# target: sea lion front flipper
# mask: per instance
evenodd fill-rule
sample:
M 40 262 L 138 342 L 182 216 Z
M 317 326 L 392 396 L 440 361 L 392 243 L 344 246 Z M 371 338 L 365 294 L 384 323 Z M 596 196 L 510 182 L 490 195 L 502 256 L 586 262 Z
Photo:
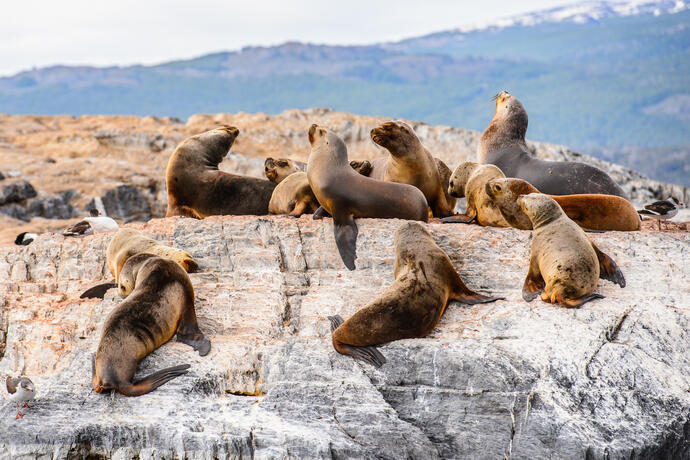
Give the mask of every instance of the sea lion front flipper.
M 122 384 L 118 386 L 118 391 L 125 396 L 140 396 L 150 392 L 171 380 L 179 376 L 186 374 L 191 365 L 185 364 L 164 369 L 151 374 L 144 378 L 133 383 Z
M 80 296 L 80 298 L 98 298 L 103 299 L 106 292 L 110 289 L 118 287 L 117 283 L 102 283 L 104 284 L 97 285 L 90 288 L 83 292 Z
M 313 216 L 313 220 L 319 220 L 325 217 L 331 217 L 331 215 L 321 206 L 314 212 Z
M 288 215 L 288 216 L 297 218 L 304 214 L 308 205 L 309 204 L 305 201 L 301 201 L 297 203 L 296 204 L 293 209 Z
M 450 294 L 449 299 L 460 303 L 473 305 L 476 304 L 488 303 L 505 299 L 502 297 L 489 297 L 475 292 L 469 289 L 464 283 L 456 271 L 456 286 L 453 292 Z
M 591 243 L 599 261 L 600 271 L 600 278 L 607 280 L 619 285 L 622 289 L 626 286 L 626 282 L 623 273 L 612 258 L 599 250 L 594 243 Z
M 456 223 L 469 224 L 477 222 L 477 216 L 470 218 L 464 214 L 458 214 L 451 216 L 440 219 L 441 223 Z
M 206 356 L 210 352 L 211 344 L 209 338 L 202 333 L 199 327 L 193 303 L 188 303 L 180 319 L 176 331 L 177 337 L 177 341 L 184 343 L 190 346 L 202 356 Z
M 530 257 L 530 267 L 523 286 L 522 295 L 523 299 L 528 302 L 532 301 L 541 293 L 545 286 L 544 280 L 539 270 L 538 264 L 534 257 Z
M 356 243 L 358 232 L 357 226 L 352 215 L 349 214 L 344 216 L 336 216 L 334 219 L 334 234 L 337 247 L 342 260 L 347 268 L 350 270 L 355 270 L 356 248 Z
M 606 298 L 604 295 L 598 294 L 592 294 L 586 295 L 577 299 L 565 299 L 559 296 L 556 296 L 556 302 L 562 306 L 568 308 L 575 308 L 579 307 L 588 302 L 593 300 Z

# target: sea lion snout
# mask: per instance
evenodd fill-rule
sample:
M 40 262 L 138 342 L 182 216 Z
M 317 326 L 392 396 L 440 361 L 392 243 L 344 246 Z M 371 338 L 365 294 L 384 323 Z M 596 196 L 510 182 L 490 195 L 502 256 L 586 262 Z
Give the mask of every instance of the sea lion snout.
M 318 128 L 319 128 L 317 124 L 312 124 L 309 129 L 308 132 L 308 137 L 311 144 L 313 144 L 315 141 Z
M 227 133 L 231 136 L 232 136 L 233 140 L 239 135 L 239 129 L 235 127 L 231 126 L 223 126 L 219 128 L 216 129 L 222 131 L 223 131 Z

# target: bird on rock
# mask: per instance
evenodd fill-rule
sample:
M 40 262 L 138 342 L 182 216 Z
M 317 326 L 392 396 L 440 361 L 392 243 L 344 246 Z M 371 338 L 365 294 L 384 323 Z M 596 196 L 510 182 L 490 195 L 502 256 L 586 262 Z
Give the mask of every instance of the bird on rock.
M 102 233 L 119 230 L 119 226 L 115 220 L 106 216 L 102 216 L 98 210 L 92 209 L 90 212 L 90 216 L 65 230 L 63 235 L 68 236 L 79 236 L 88 235 L 94 233 Z
M 34 400 L 35 394 L 35 388 L 31 380 L 26 377 L 13 378 L 8 376 L 6 382 L 7 391 L 10 395 L 10 400 L 16 404 L 17 410 L 16 419 L 20 418 L 24 416 L 24 414 L 20 413 L 20 404 L 23 403 L 22 407 L 29 408 L 28 401 Z

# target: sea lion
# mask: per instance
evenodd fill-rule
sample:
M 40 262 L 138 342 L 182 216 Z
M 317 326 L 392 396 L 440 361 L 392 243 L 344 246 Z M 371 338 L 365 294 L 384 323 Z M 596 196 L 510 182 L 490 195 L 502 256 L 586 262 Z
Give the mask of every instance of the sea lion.
M 225 126 L 189 137 L 178 146 L 170 158 L 166 173 L 166 184 L 168 195 L 167 217 L 180 215 L 199 219 L 212 215 L 268 215 L 268 204 L 276 184 L 267 180 L 232 174 L 219 170 L 218 165 L 224 158 L 239 133 L 238 128 Z
M 439 172 L 439 168 L 435 160 L 423 145 L 411 126 L 400 120 L 385 122 L 371 130 L 370 136 L 374 143 L 387 149 L 391 155 L 384 159 L 385 163 L 377 169 L 377 179 L 387 181 L 413 185 L 422 191 L 435 217 L 445 217 L 451 215 L 454 207 L 446 199 L 446 195 Z M 383 163 L 378 158 L 378 164 Z
M 148 393 L 172 379 L 187 372 L 189 365 L 174 366 L 154 373 L 136 382 L 132 382 L 139 361 L 172 338 L 177 333 L 178 341 L 191 345 L 203 357 L 210 351 L 210 341 L 199 329 L 194 307 L 194 290 L 187 274 L 176 262 L 149 254 L 138 254 L 127 260 L 120 274 L 120 281 L 135 287 L 126 299 L 111 312 L 105 322 L 96 354 L 92 362 L 92 389 L 99 393 L 108 390 L 116 390 L 125 396 L 138 396 Z
M 106 291 L 117 286 L 121 269 L 129 258 L 139 253 L 149 253 L 175 261 L 188 273 L 195 272 L 198 268 L 198 264 L 188 252 L 161 244 L 156 240 L 146 237 L 136 230 L 129 228 L 121 228 L 111 240 L 107 249 L 107 265 L 116 283 L 106 283 L 94 286 L 81 294 L 80 298 L 103 298 Z
M 550 195 L 561 207 L 567 216 L 584 229 L 602 231 L 632 231 L 639 230 L 641 222 L 638 214 L 632 204 L 625 199 L 614 195 L 594 194 L 583 194 L 579 195 Z M 510 226 L 521 229 L 532 230 L 532 222 L 520 208 L 516 201 L 518 196 L 533 193 L 540 193 L 537 189 L 527 182 L 521 179 L 511 178 L 493 179 L 486 183 L 486 192 Z
M 298 217 L 306 213 L 313 214 L 319 206 L 319 204 L 310 186 L 306 172 L 295 172 L 280 182 L 273 192 L 269 205 L 269 214 L 287 214 L 294 217 Z
M 272 157 L 268 157 L 265 161 L 264 166 L 264 173 L 269 180 L 277 184 L 281 182 L 290 175 L 296 172 L 305 172 L 307 164 L 303 162 L 283 158 L 273 159 Z M 371 163 L 367 160 L 350 160 L 350 165 L 354 170 L 363 175 L 368 176 L 372 168 Z
M 543 193 L 551 195 L 594 194 L 616 195 L 625 198 L 625 192 L 607 173 L 596 167 L 580 162 L 549 161 L 536 158 L 530 154 L 525 141 L 528 119 L 527 113 L 520 101 L 505 90 L 496 96 L 495 112 L 491 122 L 481 136 L 477 152 L 478 163 L 493 164 L 499 167 L 506 177 L 520 178 L 527 181 Z
M 330 130 L 314 124 L 309 128 L 308 135 L 311 147 L 307 170 L 307 174 L 310 185 L 318 201 L 323 209 L 333 216 L 334 234 L 339 253 L 346 267 L 351 270 L 355 270 L 357 227 L 354 219 L 362 217 L 379 218 L 394 218 L 427 221 L 428 205 L 422 192 L 412 185 L 378 181 L 357 173 L 349 166 L 346 146 L 342 139 Z
M 374 345 L 381 344 L 401 339 L 423 337 L 432 331 L 443 315 L 450 301 L 472 304 L 491 302 L 497 300 L 474 292 L 466 286 L 456 271 L 448 255 L 438 247 L 425 227 L 417 222 L 405 222 L 396 231 L 394 239 L 396 254 L 394 269 L 395 280 L 379 297 L 357 312 L 344 323 L 340 316 L 331 316 L 332 342 L 336 351 L 365 361 L 377 367 L 384 363 L 385 359 Z
M 281 183 L 284 179 L 293 173 L 306 170 L 306 163 L 285 158 L 280 158 L 274 159 L 271 157 L 267 157 L 264 163 L 264 172 L 268 180 L 277 184 Z
M 492 179 L 505 177 L 499 168 L 493 165 L 484 165 L 474 162 L 464 162 L 457 167 L 450 180 L 448 191 L 450 195 L 459 198 L 466 197 L 467 207 L 465 214 L 459 214 L 442 219 L 442 223 L 470 223 L 475 221 L 483 226 L 505 227 L 509 226 L 497 207 L 486 193 L 485 184 Z
M 543 302 L 558 303 L 565 307 L 577 307 L 589 301 L 604 297 L 594 293 L 599 277 L 613 282 L 625 288 L 625 280 L 623 274 L 613 260 L 597 248 L 578 225 L 567 217 L 556 201 L 547 195 L 536 193 L 522 195 L 516 200 L 519 206 L 532 222 L 533 228 L 529 268 L 523 287 L 523 298 L 530 303 L 540 292 Z

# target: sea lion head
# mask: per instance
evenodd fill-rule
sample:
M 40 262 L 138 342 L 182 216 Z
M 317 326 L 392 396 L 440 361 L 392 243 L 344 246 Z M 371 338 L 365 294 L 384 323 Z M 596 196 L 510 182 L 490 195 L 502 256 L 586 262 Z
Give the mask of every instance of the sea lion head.
M 371 172 L 373 168 L 371 162 L 367 160 L 351 160 L 349 163 L 352 168 L 361 175 L 368 176 Z
M 340 137 L 330 130 L 316 124 L 312 124 L 308 131 L 308 136 L 311 146 L 311 155 L 326 156 L 331 160 L 344 164 L 348 164 L 347 151 L 346 145 Z
M 428 241 L 433 241 L 432 237 L 424 225 L 416 221 L 406 221 L 397 228 L 394 237 L 394 245 L 396 249 L 396 259 L 405 264 L 413 261 L 417 259 L 417 255 L 420 254 L 419 248 L 421 243 Z
M 404 153 L 410 149 L 410 147 L 419 145 L 421 142 L 411 126 L 400 120 L 396 120 L 383 123 L 370 131 L 370 136 L 374 143 L 387 149 L 393 154 L 400 154 Z
M 294 162 L 285 158 L 274 159 L 270 157 L 265 160 L 264 167 L 264 171 L 267 178 L 271 181 L 277 184 L 279 183 L 292 173 L 300 171 L 300 170 Z
M 513 139 L 524 140 L 528 124 L 528 115 L 521 101 L 506 91 L 501 91 L 495 97 L 496 105 L 492 125 L 495 125 L 495 122 L 499 122 L 499 129 L 503 135 Z
M 463 198 L 465 195 L 465 187 L 471 175 L 481 164 L 474 162 L 463 162 L 455 170 L 452 175 L 449 182 L 448 194 L 457 198 Z
M 563 215 L 563 211 L 556 201 L 546 195 L 539 193 L 531 193 L 526 195 L 521 195 L 517 198 L 517 202 L 521 209 L 530 219 L 535 229 L 551 222 Z
M 129 258 L 124 264 L 119 276 L 118 283 L 118 292 L 121 298 L 126 298 L 136 287 L 136 283 L 137 277 L 142 266 L 150 259 L 158 256 L 148 253 L 140 253 Z
M 511 178 L 499 178 L 490 180 L 486 183 L 485 188 L 487 195 L 495 202 L 515 201 L 518 196 L 533 193 L 538 193 L 537 189 L 533 187 L 530 183 L 521 179 Z
M 207 131 L 189 138 L 180 146 L 190 149 L 202 157 L 209 166 L 216 167 L 224 159 L 240 132 L 238 128 L 230 126 L 225 126 Z

